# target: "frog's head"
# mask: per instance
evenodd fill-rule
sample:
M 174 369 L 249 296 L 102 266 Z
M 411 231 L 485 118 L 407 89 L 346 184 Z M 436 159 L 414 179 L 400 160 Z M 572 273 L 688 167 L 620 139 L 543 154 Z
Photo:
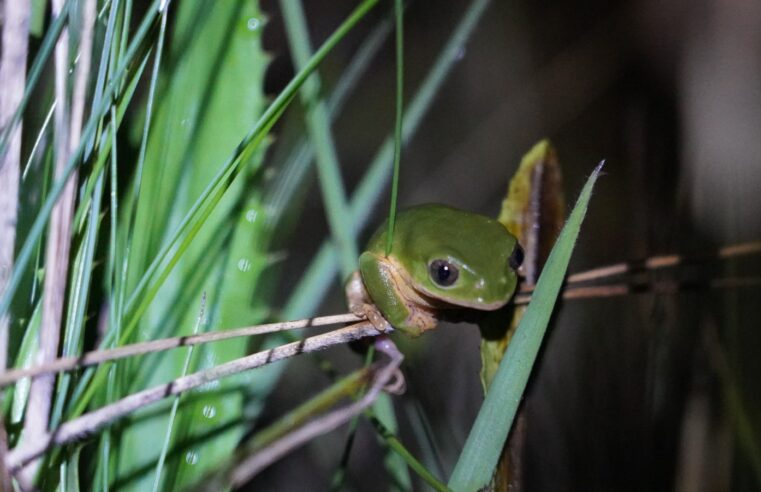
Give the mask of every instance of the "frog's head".
M 401 212 L 398 216 L 391 256 L 407 275 L 413 288 L 425 295 L 452 305 L 482 310 L 495 310 L 506 304 L 513 295 L 517 281 L 516 271 L 523 259 L 523 252 L 515 237 L 510 234 L 501 223 L 488 217 L 440 205 L 422 205 Z

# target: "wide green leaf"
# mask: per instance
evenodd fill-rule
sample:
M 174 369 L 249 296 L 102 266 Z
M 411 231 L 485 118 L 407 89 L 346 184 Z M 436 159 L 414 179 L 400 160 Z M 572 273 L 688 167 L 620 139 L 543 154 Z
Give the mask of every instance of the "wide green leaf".
M 508 348 L 471 430 L 449 482 L 449 487 L 456 491 L 476 491 L 487 485 L 490 480 L 509 432 L 538 353 L 564 279 L 570 258 L 584 218 L 593 187 L 602 167 L 602 162 L 588 179 L 576 204 L 554 247 L 539 279 L 530 304 Z

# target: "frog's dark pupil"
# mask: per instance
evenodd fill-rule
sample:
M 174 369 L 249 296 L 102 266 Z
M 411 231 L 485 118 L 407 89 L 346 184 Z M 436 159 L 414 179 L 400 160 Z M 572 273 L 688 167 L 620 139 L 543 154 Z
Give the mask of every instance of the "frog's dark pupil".
M 459 274 L 456 266 L 445 260 L 434 260 L 430 265 L 430 275 L 434 282 L 441 286 L 452 286 L 457 279 Z
M 509 259 L 509 265 L 513 270 L 517 270 L 522 264 L 524 260 L 524 251 L 520 245 L 517 242 Z

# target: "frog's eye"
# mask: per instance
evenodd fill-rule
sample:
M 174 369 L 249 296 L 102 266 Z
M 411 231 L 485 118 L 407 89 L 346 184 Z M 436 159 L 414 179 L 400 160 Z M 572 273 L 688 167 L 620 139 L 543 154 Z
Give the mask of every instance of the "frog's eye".
M 524 260 L 524 251 L 520 245 L 516 242 L 515 246 L 510 256 L 508 261 L 509 265 L 513 270 L 517 270 L 522 264 Z
M 437 259 L 432 261 L 429 266 L 429 273 L 432 280 L 438 285 L 442 287 L 449 287 L 455 283 L 459 275 L 459 271 L 457 267 L 449 261 L 441 259 Z

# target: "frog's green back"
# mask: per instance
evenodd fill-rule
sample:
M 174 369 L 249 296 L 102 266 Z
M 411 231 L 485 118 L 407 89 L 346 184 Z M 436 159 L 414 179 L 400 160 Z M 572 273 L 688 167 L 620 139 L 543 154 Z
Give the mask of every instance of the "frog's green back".
M 516 276 L 508 261 L 517 242 L 497 220 L 477 214 L 438 204 L 416 206 L 398 213 L 390 256 L 403 266 L 418 288 L 440 299 L 453 304 L 481 309 L 496 309 L 509 300 L 515 288 Z M 459 280 L 451 287 L 442 287 L 433 282 L 429 274 L 429 265 L 435 259 L 444 259 L 454 262 L 459 268 Z M 383 224 L 369 241 L 367 250 L 379 255 L 385 255 L 387 224 Z

